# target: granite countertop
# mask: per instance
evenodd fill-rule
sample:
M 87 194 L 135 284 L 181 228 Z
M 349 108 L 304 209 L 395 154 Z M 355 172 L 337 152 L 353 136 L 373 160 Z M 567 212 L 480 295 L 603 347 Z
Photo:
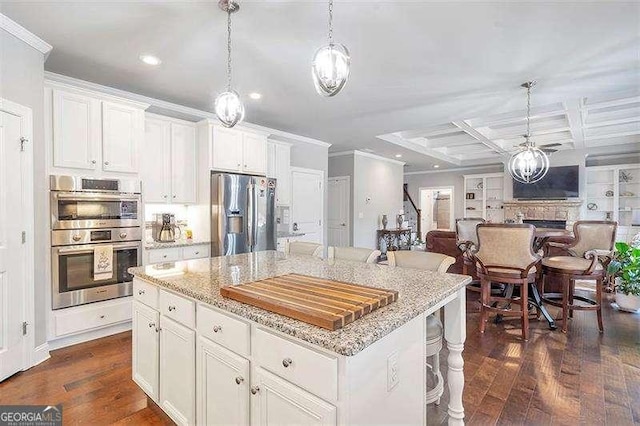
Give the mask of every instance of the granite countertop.
M 144 243 L 144 248 L 149 250 L 180 247 L 202 245 L 209 245 L 211 241 L 205 240 L 201 240 L 195 239 L 191 240 L 181 239 L 174 242 L 168 242 L 146 241 Z
M 248 319 L 260 324 L 345 356 L 352 356 L 417 316 L 466 285 L 472 280 L 468 276 L 339 260 L 326 261 L 309 256 L 289 255 L 273 251 L 260 252 L 130 268 L 129 272 L 137 277 Z M 372 312 L 336 331 L 331 331 L 255 307 L 221 297 L 220 286 L 240 284 L 290 273 L 294 273 L 399 291 L 398 301 Z

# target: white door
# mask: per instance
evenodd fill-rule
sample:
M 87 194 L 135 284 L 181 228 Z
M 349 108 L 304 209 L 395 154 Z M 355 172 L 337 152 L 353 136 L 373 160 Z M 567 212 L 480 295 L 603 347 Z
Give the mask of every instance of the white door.
M 103 170 L 108 171 L 128 173 L 138 173 L 138 155 L 139 144 L 144 137 L 142 128 L 143 118 L 143 113 L 140 109 L 120 104 L 109 102 L 103 102 L 102 115 L 102 120 L 103 130 L 102 134 Z
M 291 147 L 288 145 L 280 144 L 276 144 L 275 150 L 276 172 L 277 185 L 276 190 L 276 201 L 277 205 L 287 206 L 290 205 L 291 195 L 291 174 L 290 155 Z
M 160 381 L 159 404 L 166 413 L 179 425 L 195 424 L 195 331 L 188 328 L 162 315 L 160 321 Z
M 165 203 L 169 202 L 171 191 L 171 163 L 169 158 L 171 138 L 170 123 L 166 121 L 147 118 L 145 121 L 145 139 L 142 152 L 141 161 L 141 171 L 144 189 L 143 191 L 146 202 Z
M 336 407 L 324 401 L 288 382 L 283 380 L 261 368 L 255 368 L 252 372 L 251 422 L 252 426 L 269 426 L 292 425 L 308 426 L 315 425 L 337 425 Z
M 350 196 L 350 181 L 349 177 L 328 178 L 328 218 L 327 222 L 328 228 L 328 244 L 331 246 L 350 246 L 349 214 Z
M 218 345 L 206 338 L 200 337 L 198 341 L 197 356 L 197 380 L 198 424 L 205 425 L 248 425 L 250 416 L 249 394 L 250 380 L 249 361 Z
M 160 328 L 159 319 L 159 313 L 139 302 L 134 301 L 133 306 L 132 335 L 133 340 L 132 349 L 132 378 L 152 400 L 158 402 L 159 368 L 159 332 Z
M 100 159 L 100 101 L 89 97 L 58 90 L 53 90 L 53 163 L 54 167 L 95 170 Z
M 266 137 L 249 133 L 243 133 L 243 165 L 242 169 L 244 173 L 251 174 L 262 175 L 266 174 L 266 162 L 267 158 L 266 155 Z
M 29 290 L 28 280 L 32 279 L 32 275 L 28 273 L 28 268 L 32 270 L 32 261 L 28 251 L 29 247 L 22 241 L 22 231 L 31 228 L 32 206 L 29 201 L 32 197 L 32 190 L 26 187 L 27 173 L 31 173 L 30 158 L 32 150 L 29 145 L 21 152 L 23 136 L 26 144 L 31 144 L 31 110 L 11 103 L 0 98 L 0 381 L 23 369 L 29 367 L 27 350 L 31 335 L 25 335 L 24 323 L 30 315 L 27 303 L 33 303 L 33 296 Z M 28 238 L 34 238 L 31 232 Z
M 173 123 L 171 125 L 171 197 L 171 201 L 184 204 L 191 203 L 196 203 L 196 183 L 197 179 L 196 156 L 196 127 Z
M 229 129 L 218 126 L 213 126 L 213 139 L 212 160 L 211 169 L 216 170 L 238 172 L 242 170 L 242 153 L 243 135 L 240 131 L 233 129 Z
M 292 168 L 291 181 L 292 188 L 291 192 L 292 196 L 291 205 L 291 221 L 292 231 L 306 234 L 297 240 L 306 241 L 323 244 L 323 222 L 324 172 L 317 170 L 296 168 Z

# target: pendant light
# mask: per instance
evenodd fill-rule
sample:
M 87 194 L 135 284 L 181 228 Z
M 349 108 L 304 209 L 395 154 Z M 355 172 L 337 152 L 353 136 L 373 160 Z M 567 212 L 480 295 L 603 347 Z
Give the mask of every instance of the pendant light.
M 512 155 L 509 161 L 508 166 L 509 172 L 513 179 L 524 184 L 529 184 L 537 182 L 545 176 L 549 168 L 549 159 L 546 153 L 534 145 L 536 144 L 531 140 L 530 127 L 531 105 L 530 99 L 531 97 L 531 88 L 535 85 L 535 81 L 530 81 L 520 85 L 527 89 L 527 115 L 525 141 L 520 151 Z
M 231 62 L 231 14 L 237 12 L 240 7 L 236 1 L 232 0 L 219 0 L 219 7 L 227 13 L 227 84 L 226 91 L 218 95 L 215 101 L 215 112 L 222 125 L 229 128 L 233 127 L 244 119 L 245 112 L 244 107 L 237 92 L 231 89 L 231 77 L 232 73 Z
M 340 92 L 345 85 L 348 79 L 350 71 L 350 57 L 349 52 L 345 46 L 341 44 L 337 44 L 333 42 L 333 29 L 332 25 L 333 17 L 333 0 L 329 0 L 329 17 L 328 44 L 317 50 L 314 57 L 312 67 L 312 76 L 316 90 L 320 95 L 329 97 L 334 96 Z

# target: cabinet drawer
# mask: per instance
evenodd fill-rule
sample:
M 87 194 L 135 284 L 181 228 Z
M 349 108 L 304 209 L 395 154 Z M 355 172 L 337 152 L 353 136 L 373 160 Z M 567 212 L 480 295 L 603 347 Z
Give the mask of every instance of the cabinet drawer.
M 104 304 L 95 304 L 73 308 L 65 309 L 61 311 L 54 311 L 54 324 L 56 336 L 61 336 L 107 326 L 126 321 L 131 320 L 132 316 L 132 304 L 131 297 L 127 299 L 115 302 L 111 301 Z
M 181 248 L 169 248 L 165 249 L 149 250 L 149 259 L 150 263 L 154 263 L 167 262 L 177 261 L 181 260 Z
M 252 351 L 258 364 L 264 368 L 322 398 L 333 400 L 337 399 L 338 362 L 336 358 L 315 351 L 275 335 L 257 327 L 252 335 Z
M 246 323 L 199 304 L 198 309 L 197 327 L 198 333 L 227 348 L 238 354 L 245 356 L 249 356 L 250 338 L 250 326 Z
M 197 245 L 199 246 L 183 247 L 183 259 L 188 260 L 186 259 L 209 258 L 209 245 Z
M 195 302 L 180 296 L 161 290 L 160 289 L 159 304 L 160 313 L 175 320 L 192 329 L 195 329 Z
M 153 285 L 138 279 L 134 278 L 133 285 L 133 290 L 134 298 L 139 301 L 152 308 L 158 310 L 158 288 Z

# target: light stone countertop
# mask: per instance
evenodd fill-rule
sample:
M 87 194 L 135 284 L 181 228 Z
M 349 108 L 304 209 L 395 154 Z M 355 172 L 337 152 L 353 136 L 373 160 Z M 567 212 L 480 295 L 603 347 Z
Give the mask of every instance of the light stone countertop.
M 145 280 L 253 321 L 260 324 L 345 356 L 352 356 L 435 305 L 470 282 L 472 278 L 462 275 L 441 273 L 340 260 L 326 261 L 309 256 L 289 255 L 272 251 L 245 254 L 152 265 L 130 268 L 129 272 L 138 278 Z M 338 330 L 331 331 L 255 307 L 222 297 L 219 292 L 221 286 L 242 284 L 281 275 L 293 273 L 399 291 L 397 301 L 366 315 Z
M 144 248 L 147 250 L 163 249 L 168 248 L 184 247 L 189 246 L 210 245 L 210 241 L 206 240 L 201 240 L 195 239 L 191 240 L 181 239 L 174 242 L 168 242 L 146 241 L 144 243 Z

